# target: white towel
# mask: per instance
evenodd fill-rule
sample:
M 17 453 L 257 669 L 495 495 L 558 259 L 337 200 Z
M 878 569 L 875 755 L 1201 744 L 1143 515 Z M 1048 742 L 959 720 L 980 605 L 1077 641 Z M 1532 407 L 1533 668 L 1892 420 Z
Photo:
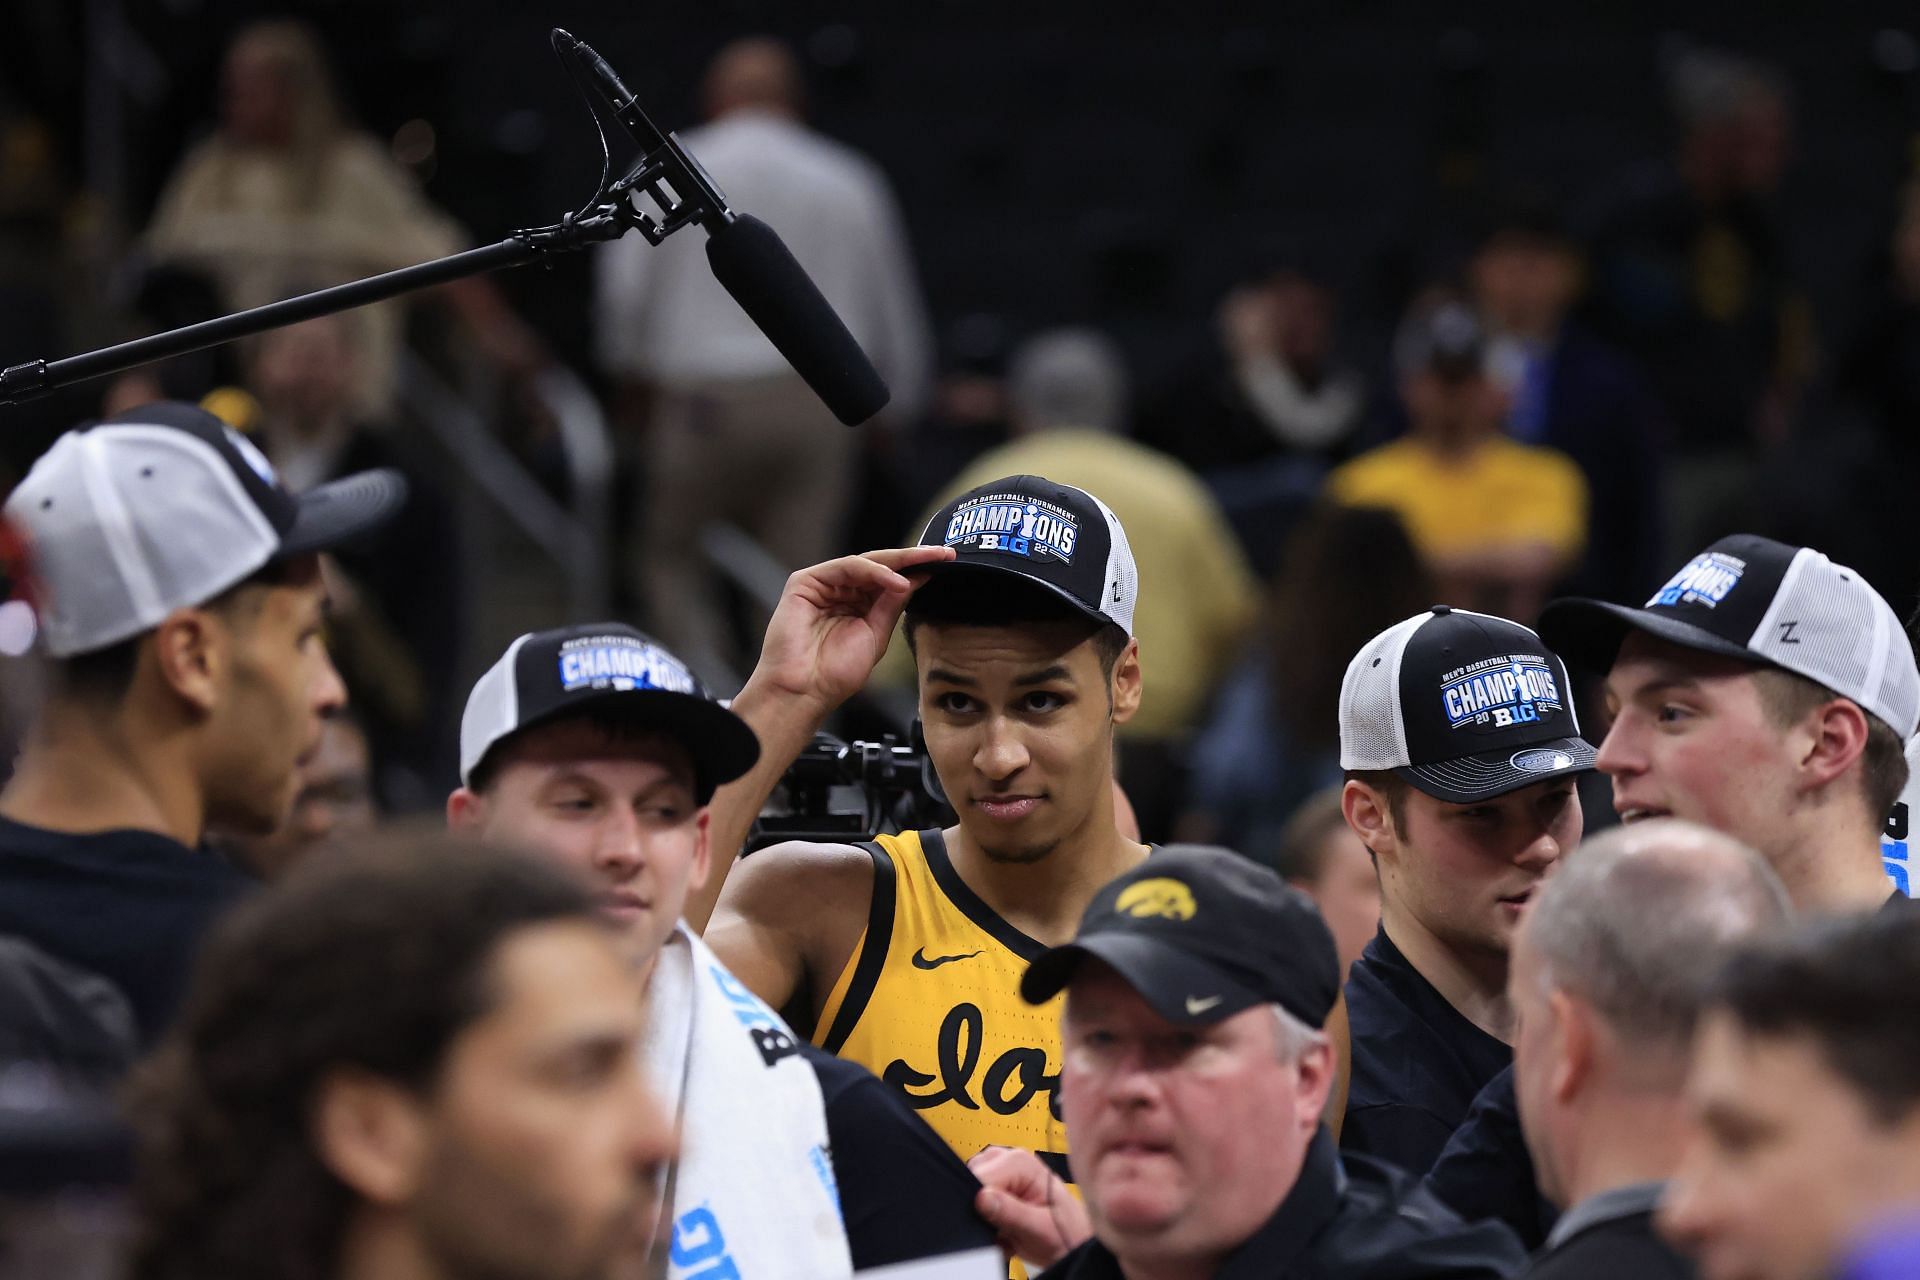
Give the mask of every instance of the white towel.
M 702 942 L 682 924 L 665 943 L 649 981 L 643 1051 L 651 1082 L 680 1123 L 681 1156 L 667 1184 L 672 1228 L 669 1275 L 678 1280 L 839 1280 L 853 1273 L 830 1157 L 824 1107 L 816 1077 L 783 1021 L 733 977 Z

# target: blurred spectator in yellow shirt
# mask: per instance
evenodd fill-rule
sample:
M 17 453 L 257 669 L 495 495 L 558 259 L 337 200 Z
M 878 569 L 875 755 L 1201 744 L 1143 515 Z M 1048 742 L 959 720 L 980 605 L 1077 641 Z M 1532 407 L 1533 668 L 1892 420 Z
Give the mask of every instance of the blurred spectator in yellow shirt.
M 1328 495 L 1344 504 L 1388 507 L 1401 515 L 1445 602 L 1522 621 L 1535 617 L 1554 583 L 1578 564 L 1587 539 L 1588 487 L 1576 464 L 1559 450 L 1517 443 L 1502 434 L 1506 397 L 1484 370 L 1484 331 L 1477 315 L 1461 301 L 1445 298 L 1418 302 L 1396 339 L 1395 362 L 1409 423 L 1406 435 L 1346 462 L 1328 478 Z

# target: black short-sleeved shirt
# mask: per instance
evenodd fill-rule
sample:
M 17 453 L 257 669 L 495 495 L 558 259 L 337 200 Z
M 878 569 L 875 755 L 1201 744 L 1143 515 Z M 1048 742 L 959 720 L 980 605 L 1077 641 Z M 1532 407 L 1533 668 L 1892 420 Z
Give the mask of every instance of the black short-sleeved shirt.
M 1273 1216 L 1247 1242 L 1230 1254 L 1215 1275 L 1215 1280 L 1421 1280 L 1490 1280 L 1515 1275 L 1524 1263 L 1524 1250 L 1505 1228 L 1494 1222 L 1466 1224 L 1403 1174 L 1365 1158 L 1343 1161 L 1329 1133 L 1323 1129 L 1310 1146 L 1298 1179 Z M 1081 1245 L 1043 1274 L 1042 1280 L 1121 1280 L 1119 1260 L 1096 1239 Z
M 1492 1217 L 1507 1224 L 1530 1250 L 1544 1244 L 1558 1214 L 1538 1192 L 1535 1168 L 1521 1128 L 1514 1088 L 1514 1072 L 1511 1065 L 1494 1077 L 1475 1099 L 1467 1117 L 1448 1142 L 1426 1179 L 1427 1188 L 1469 1221 Z
M 56 959 L 100 975 L 118 987 L 131 1003 L 141 1043 L 150 1045 L 167 1026 L 184 992 L 201 940 L 215 918 L 255 883 L 248 877 L 209 852 L 193 850 L 164 835 L 133 829 L 76 835 L 52 831 L 0 818 L 0 933 L 22 937 Z
M 1351 1030 L 1351 1078 L 1341 1141 L 1343 1150 L 1382 1159 L 1418 1176 L 1427 1173 L 1487 1082 L 1512 1063 L 1511 1048 L 1460 1014 L 1395 946 L 1382 927 L 1353 966 L 1345 989 Z
M 815 1070 L 825 1106 L 828 1137 L 852 1259 L 857 1270 L 994 1245 L 996 1233 L 973 1209 L 980 1183 L 951 1149 L 908 1107 L 902 1097 L 864 1067 L 803 1043 L 799 1051 Z

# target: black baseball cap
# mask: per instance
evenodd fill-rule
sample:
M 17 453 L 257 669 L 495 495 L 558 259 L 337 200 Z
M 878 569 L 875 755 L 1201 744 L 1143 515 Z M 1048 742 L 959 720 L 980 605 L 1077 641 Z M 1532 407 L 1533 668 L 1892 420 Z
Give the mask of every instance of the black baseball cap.
M 1109 507 L 1086 491 L 1031 474 L 997 479 L 966 492 L 940 509 L 930 520 L 918 544 L 954 547 L 957 559 L 919 567 L 929 578 L 907 608 L 924 609 L 939 597 L 941 582 L 982 575 L 1017 578 L 1034 584 L 1096 621 L 1113 624 L 1131 635 L 1138 590 L 1137 568 L 1123 527 Z
M 1429 371 L 1448 381 L 1458 381 L 1481 370 L 1486 340 L 1485 327 L 1475 310 L 1467 303 L 1453 298 L 1417 305 L 1402 324 L 1396 336 L 1394 354 L 1396 367 L 1402 377 Z
M 1092 956 L 1114 968 L 1162 1018 L 1179 1024 L 1213 1023 L 1259 1004 L 1276 1003 L 1310 1027 L 1322 1028 L 1340 993 L 1340 971 L 1332 935 L 1312 903 L 1273 872 L 1228 849 L 1192 845 L 1168 845 L 1101 889 L 1086 909 L 1073 942 L 1043 952 L 1028 967 L 1019 986 L 1022 997 L 1031 1004 L 1045 1003 L 1067 987 L 1082 961 Z
M 561 628 L 521 635 L 476 683 L 467 701 L 461 725 L 461 779 L 467 786 L 498 744 L 520 731 L 596 707 L 613 707 L 639 727 L 656 729 L 676 739 L 695 763 L 697 801 L 707 803 L 716 787 L 740 777 L 752 767 L 761 753 L 757 737 L 744 720 L 713 699 L 686 664 L 650 637 L 626 624 L 607 622 Z
M 1437 606 L 1391 627 L 1364 646 L 1349 665 L 1342 684 L 1340 707 L 1341 768 L 1364 771 L 1390 770 L 1422 792 L 1452 803 L 1475 803 L 1551 778 L 1593 769 L 1596 751 L 1580 734 L 1565 665 L 1531 629 L 1495 616 Z
M 1888 602 L 1859 574 L 1811 548 L 1792 546 L 1754 534 L 1724 537 L 1684 563 L 1642 607 L 1578 598 L 1554 601 L 1542 612 L 1540 632 L 1574 664 L 1601 673 L 1609 670 L 1627 633 L 1636 630 L 1677 646 L 1795 672 L 1850 699 L 1908 739 L 1920 724 L 1920 675 L 1909 639 Z

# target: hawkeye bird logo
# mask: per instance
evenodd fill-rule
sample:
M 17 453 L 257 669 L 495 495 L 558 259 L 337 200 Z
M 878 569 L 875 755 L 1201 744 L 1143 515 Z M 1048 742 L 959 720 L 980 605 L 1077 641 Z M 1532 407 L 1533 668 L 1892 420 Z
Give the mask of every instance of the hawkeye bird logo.
M 1189 920 L 1195 916 L 1197 908 L 1191 891 L 1182 881 L 1161 877 L 1141 881 L 1125 889 L 1115 902 L 1115 913 L 1141 917 L 1161 917 L 1176 920 Z

